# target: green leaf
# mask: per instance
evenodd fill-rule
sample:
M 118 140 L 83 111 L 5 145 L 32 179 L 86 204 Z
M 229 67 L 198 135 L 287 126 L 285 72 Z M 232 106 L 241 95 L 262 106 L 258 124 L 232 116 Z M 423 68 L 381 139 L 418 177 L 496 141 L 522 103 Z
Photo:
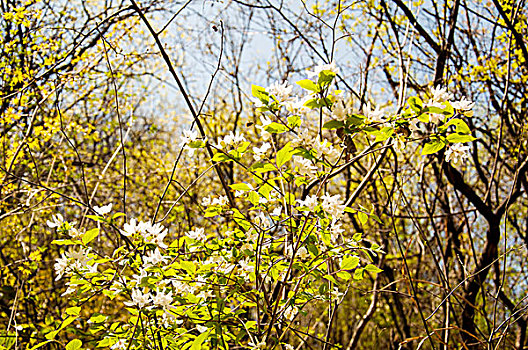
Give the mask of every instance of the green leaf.
M 46 334 L 45 337 L 46 339 L 50 340 L 54 339 L 57 334 L 58 334 L 59 330 L 56 330 L 52 331 Z
M 442 141 L 438 139 L 435 139 L 424 146 L 421 153 L 422 155 L 426 155 L 435 153 L 444 148 L 446 144 Z
M 78 339 L 75 339 L 71 341 L 66 345 L 66 350 L 76 350 L 81 349 L 82 345 L 82 341 Z
M 324 70 L 319 73 L 318 82 L 318 84 L 321 86 L 328 86 L 333 80 L 336 75 L 335 73 L 329 70 Z
M 338 284 L 337 280 L 331 275 L 327 274 L 323 276 L 323 278 L 335 284 Z
M 353 278 L 355 280 L 362 280 L 363 278 L 363 276 L 364 268 L 358 268 L 354 271 Z
M 410 107 L 416 114 L 420 114 L 420 113 L 422 109 L 423 103 L 421 99 L 417 97 L 414 96 L 409 98 L 408 103 Z
M 321 107 L 318 101 L 320 99 L 315 98 L 313 99 L 307 100 L 304 104 L 304 106 L 308 108 L 313 109 Z
M 274 122 L 272 122 L 265 127 L 264 130 L 270 133 L 282 133 L 287 131 L 289 129 L 285 125 Z
M 236 148 L 237 152 L 242 153 L 244 153 L 247 149 L 251 143 L 247 141 L 242 143 Z
M 358 211 L 357 215 L 359 220 L 362 223 L 360 224 L 365 224 L 368 220 L 368 215 L 363 212 L 359 211 Z
M 85 245 L 92 241 L 99 233 L 99 228 L 94 228 L 94 229 L 87 231 L 82 237 L 82 241 L 84 245 Z
M 49 340 L 53 339 L 59 332 L 73 322 L 76 318 L 75 316 L 70 316 L 64 320 L 59 328 L 59 329 L 56 330 L 48 333 L 49 334 L 46 334 L 45 338 Z
M 54 240 L 50 243 L 52 244 L 59 245 L 72 245 L 77 244 L 76 242 L 72 240 L 67 239 L 65 240 Z
M 101 222 L 105 222 L 105 221 L 104 217 L 96 215 L 86 215 L 86 217 L 91 219 L 95 221 Z
M 192 344 L 190 348 L 190 350 L 200 350 L 202 349 L 202 345 L 205 341 L 209 335 L 210 331 L 203 333 L 196 337 Z
M 451 115 L 452 113 L 452 108 L 450 112 L 450 109 L 446 107 L 442 108 L 441 108 L 434 106 L 429 106 L 425 108 L 424 107 L 423 113 L 430 113 L 444 115 Z
M 247 170 L 252 171 L 259 173 L 263 173 L 277 170 L 276 167 L 269 163 L 264 163 L 258 162 L 260 163 L 256 163 L 253 165 Z
M 103 340 L 99 341 L 96 347 L 108 347 L 112 345 L 112 338 L 104 338 Z M 116 341 L 117 343 L 117 338 Z
M 126 216 L 127 215 L 121 212 L 118 212 L 112 215 L 112 219 L 115 219 L 122 216 Z
M 233 160 L 227 155 L 221 152 L 218 152 L 213 156 L 212 161 L 217 162 L 225 162 Z
M 301 119 L 300 117 L 296 115 L 292 115 L 287 118 L 288 124 L 289 127 L 292 128 L 299 127 L 301 124 Z
M 195 274 L 196 270 L 196 264 L 191 261 L 182 261 L 181 260 L 180 265 L 188 274 L 193 275 Z
M 394 129 L 390 127 L 383 127 L 382 129 L 378 131 L 372 132 L 372 134 L 376 136 L 375 142 L 381 142 L 386 140 L 390 138 L 394 133 Z
M 247 184 L 245 183 L 237 183 L 239 184 L 235 184 L 229 185 L 233 190 L 244 191 L 249 191 L 253 189 Z
M 308 79 L 304 79 L 297 82 L 297 84 L 303 88 L 304 89 L 309 90 L 315 92 L 319 92 L 319 86 L 313 82 L 314 81 Z
M 365 266 L 365 270 L 369 272 L 377 274 L 383 271 L 383 270 L 372 264 L 369 264 Z
M 106 321 L 107 317 L 107 316 L 100 314 L 96 315 L 94 315 L 90 318 L 90 322 L 95 323 L 102 323 Z
M 338 129 L 344 127 L 345 125 L 342 121 L 334 120 L 330 120 L 323 125 L 323 129 L 330 129 L 328 130 L 334 129 Z
M 344 270 L 351 270 L 355 268 L 359 265 L 360 258 L 356 256 L 346 256 L 348 257 L 344 257 L 341 263 L 341 269 Z
M 463 143 L 470 142 L 476 140 L 476 138 L 471 135 L 454 133 L 447 136 L 447 141 L 451 143 Z
M 251 87 L 252 95 L 257 98 L 262 102 L 265 104 L 268 104 L 269 102 L 269 95 L 265 88 L 256 85 L 252 85 Z
M 65 311 L 66 314 L 71 316 L 75 316 L 79 315 L 80 311 L 81 311 L 81 307 L 69 307 L 71 308 L 67 308 Z
M 292 158 L 294 152 L 289 142 L 282 148 L 282 149 L 277 152 L 276 159 L 276 163 L 279 168 Z
M 351 278 L 351 274 L 347 272 L 343 271 L 336 273 L 337 277 L 346 281 L 350 279 Z
M 469 127 L 466 122 L 461 119 L 457 118 L 455 118 L 450 120 L 445 124 L 446 128 L 448 126 L 455 125 L 456 127 L 456 132 L 458 133 L 467 134 L 471 134 L 471 131 Z

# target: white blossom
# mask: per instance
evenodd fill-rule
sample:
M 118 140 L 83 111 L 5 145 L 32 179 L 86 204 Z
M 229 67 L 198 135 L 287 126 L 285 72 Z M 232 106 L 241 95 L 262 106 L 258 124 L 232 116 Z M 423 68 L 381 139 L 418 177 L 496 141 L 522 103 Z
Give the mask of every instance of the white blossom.
M 84 232 L 73 227 L 69 229 L 68 233 L 72 238 L 76 239 L 80 239 L 84 234 Z
M 174 288 L 175 293 L 182 296 L 186 296 L 190 291 L 190 286 L 186 283 L 179 280 L 173 279 L 171 282 Z
M 205 240 L 206 238 L 205 232 L 204 228 L 200 228 L 198 227 L 193 230 L 187 232 L 187 237 L 191 238 L 191 239 L 200 241 L 201 240 Z
M 57 274 L 56 281 L 60 280 L 63 276 L 64 274 L 67 270 L 69 266 L 69 262 L 67 257 L 63 254 L 62 253 L 62 257 L 58 258 L 55 263 L 54 266 L 55 271 Z
M 273 122 L 271 120 L 271 119 L 264 115 L 263 114 L 260 118 L 261 124 L 263 125 L 255 125 L 255 126 L 260 132 L 261 136 L 264 141 L 266 141 L 271 138 L 271 133 L 270 133 L 264 129 Z
M 46 224 L 47 222 L 48 227 L 53 228 L 60 227 L 64 222 L 63 216 L 61 214 L 57 214 L 52 216 L 52 221 L 48 220 L 47 220 Z
M 254 272 L 255 268 L 251 263 L 249 260 L 250 259 L 247 259 L 239 261 L 239 265 L 241 266 L 242 270 L 248 273 Z
M 313 148 L 317 153 L 317 157 L 321 157 L 324 155 L 329 157 L 330 158 L 337 158 L 339 155 L 339 151 L 333 146 L 331 142 L 325 139 L 321 142 L 313 142 Z
M 144 228 L 146 232 L 145 237 L 145 241 L 155 244 L 161 248 L 166 249 L 167 245 L 163 241 L 166 236 L 168 232 L 165 227 L 158 223 L 157 224 L 145 223 Z
M 445 158 L 447 162 L 449 162 L 453 161 L 454 164 L 458 163 L 459 160 L 463 160 L 469 158 L 469 154 L 468 151 L 470 148 L 469 146 L 465 146 L 461 144 L 457 143 L 449 146 L 445 153 Z
M 132 301 L 130 302 L 124 302 L 125 305 L 130 306 L 136 306 L 141 309 L 147 305 L 151 302 L 151 294 L 149 293 L 144 293 L 139 290 L 137 288 L 132 291 Z
M 196 325 L 196 330 L 197 328 L 198 332 L 203 333 L 207 332 L 209 328 L 205 326 L 200 325 Z
M 310 211 L 314 211 L 318 204 L 318 200 L 316 195 L 307 196 L 305 200 L 297 200 L 297 203 L 302 207 L 307 207 Z
M 335 223 L 331 226 L 330 230 L 330 234 L 331 242 L 334 243 L 336 242 L 339 237 L 345 230 L 341 227 L 341 223 Z
M 281 215 L 282 210 L 282 206 L 280 206 L 276 208 L 270 213 L 270 216 L 275 217 L 277 217 Z
M 287 111 L 291 113 L 303 113 L 309 111 L 310 109 L 303 105 L 305 104 L 307 100 L 311 99 L 313 97 L 308 95 L 302 98 L 294 98 L 296 99 L 290 98 L 289 100 L 285 101 L 283 105 L 285 106 Z
M 419 137 L 421 129 L 419 124 L 417 123 L 421 122 L 416 118 L 409 120 L 409 130 L 410 130 L 412 134 L 410 135 L 413 137 Z
M 285 101 L 289 99 L 293 88 L 287 81 L 280 85 L 277 81 L 268 87 L 266 89 L 267 92 L 275 97 L 280 101 Z
M 253 341 L 248 342 L 248 345 L 251 346 L 251 350 L 258 350 L 265 349 L 266 347 L 266 343 L 262 341 L 263 342 L 260 342 L 257 340 Z
M 323 200 L 322 205 L 324 211 L 329 214 L 336 220 L 341 216 L 345 208 L 345 205 L 342 205 L 341 202 L 340 195 L 335 195 L 333 196 L 326 194 L 320 198 Z
M 292 147 L 300 147 L 304 146 L 309 145 L 313 142 L 313 137 L 312 137 L 307 129 L 302 129 L 304 130 L 300 130 L 296 136 L 291 142 Z
M 307 74 L 309 78 L 311 78 L 318 77 L 322 71 L 330 71 L 336 74 L 338 73 L 338 69 L 334 61 L 330 62 L 332 63 L 326 64 L 322 64 L 315 67 L 313 71 L 308 71 Z
M 159 249 L 160 248 L 157 248 L 153 251 L 148 252 L 146 256 L 144 258 L 144 264 L 145 268 L 152 266 L 154 266 L 160 263 L 165 263 L 166 260 L 168 260 L 168 257 L 162 255 Z
M 350 108 L 346 106 L 345 101 L 341 100 L 343 99 L 339 99 L 333 103 L 332 108 L 332 116 L 337 120 L 341 121 L 345 121 L 346 120 L 348 115 L 352 112 Z
M 172 293 L 172 291 L 170 291 L 166 294 L 162 292 L 158 291 L 156 295 L 152 296 L 152 301 L 154 305 L 167 309 L 171 308 L 171 304 L 173 300 Z
M 452 99 L 453 95 L 447 92 L 447 88 L 443 88 L 439 86 L 435 87 L 434 86 L 431 90 L 432 98 L 432 102 L 436 102 L 439 103 L 448 101 Z
M 121 230 L 121 233 L 125 236 L 130 237 L 128 236 L 133 236 L 137 234 L 140 228 L 135 218 L 131 219 L 129 224 L 127 223 L 126 222 L 123 226 L 123 230 Z
M 86 267 L 88 262 L 93 259 L 92 258 L 88 256 L 89 252 L 89 248 L 87 248 L 79 247 L 77 251 L 75 248 L 71 248 L 69 251 L 65 253 L 65 256 L 70 259 L 70 263 L 74 268 L 78 268 Z
M 379 108 L 379 106 L 374 109 L 374 111 L 371 107 L 370 103 L 368 103 L 364 110 L 364 114 L 367 118 L 366 122 L 369 123 L 380 123 L 384 122 L 384 118 L 385 114 L 384 110 Z
M 195 130 L 183 130 L 183 136 L 181 137 L 181 141 L 180 146 L 182 146 L 189 143 L 190 142 L 196 141 L 198 138 L 198 132 Z
M 228 204 L 229 202 L 229 200 L 227 196 L 220 196 L 220 197 L 212 199 L 211 204 L 211 205 L 216 206 L 224 206 Z
M 240 250 L 243 251 L 247 250 L 252 251 L 254 250 L 252 244 L 248 242 L 244 243 L 241 247 Z
M 298 312 L 299 311 L 297 307 L 288 306 L 284 311 L 284 316 L 287 320 L 291 321 L 294 319 Z
M 252 149 L 254 153 L 253 158 L 257 161 L 261 160 L 268 150 L 272 147 L 270 143 L 266 142 L 260 147 L 253 147 Z
M 211 198 L 210 196 L 206 196 L 202 198 L 202 200 L 201 204 L 204 206 L 209 206 L 211 203 Z
M 227 147 L 227 146 L 236 144 L 244 141 L 246 140 L 238 131 L 235 133 L 232 132 L 226 135 L 222 138 L 220 137 L 216 147 L 221 149 Z
M 98 207 L 100 206 L 93 206 L 94 211 L 98 214 L 98 215 L 103 216 L 107 214 L 111 211 L 112 207 L 112 203 L 109 204 L 104 206 Z
M 475 103 L 463 97 L 460 101 L 455 101 L 451 102 L 452 107 L 457 110 L 460 110 L 465 111 L 470 110 L 474 107 Z
M 294 157 L 293 162 L 293 168 L 296 169 L 297 173 L 304 176 L 311 176 L 315 175 L 317 171 L 317 167 L 314 166 L 311 161 L 305 158 L 301 157 Z
M 297 252 L 297 254 L 301 260 L 304 260 L 310 257 L 310 255 L 306 247 L 300 247 Z
M 111 349 L 112 350 L 126 350 L 127 348 L 127 343 L 126 339 L 119 339 L 115 344 L 110 347 Z

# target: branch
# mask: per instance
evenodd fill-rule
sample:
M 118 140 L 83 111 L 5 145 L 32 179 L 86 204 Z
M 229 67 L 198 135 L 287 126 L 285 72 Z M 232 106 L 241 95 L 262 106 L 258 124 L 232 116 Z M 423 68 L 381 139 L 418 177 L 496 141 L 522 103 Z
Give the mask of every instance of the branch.
M 197 113 L 181 81 L 178 76 L 170 59 L 160 40 L 159 36 L 145 16 L 144 14 L 137 4 L 135 0 L 130 0 L 134 9 L 138 14 L 148 29 L 155 41 L 162 56 L 182 95 L 188 108 L 191 113 L 200 133 L 202 138 L 206 137 L 205 131 Z M 214 162 L 214 166 L 223 188 L 227 196 L 232 207 L 236 207 L 234 201 L 233 195 L 228 186 L 218 164 Z M 206 141 L 206 150 L 212 161 L 214 154 L 210 145 Z

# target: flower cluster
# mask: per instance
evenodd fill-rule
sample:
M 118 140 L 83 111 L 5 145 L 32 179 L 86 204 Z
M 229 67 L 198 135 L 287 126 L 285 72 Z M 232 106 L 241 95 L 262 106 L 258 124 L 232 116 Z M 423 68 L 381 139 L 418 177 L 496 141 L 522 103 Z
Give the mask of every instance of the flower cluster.
M 405 110 L 397 116 L 368 104 L 357 114 L 340 91 L 330 91 L 338 68 L 332 63 L 315 67 L 298 85 L 308 94 L 299 98 L 293 97 L 294 87 L 287 82 L 275 83 L 265 88 L 253 86 L 252 91 L 259 117 L 254 129 L 259 139 L 252 143 L 252 133 L 230 133 L 216 139 L 212 162 L 233 164 L 235 183 L 230 183 L 222 195 L 209 195 L 198 200 L 201 215 L 166 226 L 159 223 L 132 218 L 119 224 L 122 213 L 111 215 L 112 205 L 94 207 L 96 227 L 86 231 L 65 220 L 60 214 L 54 215 L 47 225 L 69 238 L 54 242 L 66 247 L 55 263 L 57 280 L 67 279 L 68 295 L 79 301 L 102 292 L 115 305 L 126 307 L 129 317 L 94 318 L 106 332 L 97 346 L 114 349 L 165 348 L 170 349 L 212 347 L 218 344 L 217 330 L 221 329 L 232 348 L 263 349 L 268 346 L 292 349 L 292 345 L 282 342 L 283 337 L 311 308 L 315 309 L 344 297 L 352 283 L 357 283 L 368 273 L 376 274 L 382 271 L 369 260 L 382 251 L 375 243 L 363 247 L 361 233 L 350 233 L 350 220 L 357 219 L 358 224 L 367 225 L 381 221 L 371 209 L 348 207 L 338 182 L 333 182 L 354 148 L 354 137 L 373 137 L 375 142 L 393 139 L 401 147 L 421 133 L 421 126 L 427 125 L 426 142 L 421 154 L 433 154 L 445 148 L 445 160 L 454 164 L 467 157 L 468 146 L 462 145 L 474 139 L 464 119 L 475 104 L 467 100 L 451 101 L 453 96 L 444 89 L 435 88 L 429 101 L 424 103 L 417 97 L 411 98 Z M 185 131 L 181 144 L 191 155 L 209 142 L 194 131 Z M 98 235 L 105 244 L 116 230 L 122 235 L 116 241 L 119 246 L 110 254 L 94 238 Z M 320 125 L 317 133 L 310 129 L 309 111 L 319 111 Z M 258 322 L 247 318 L 241 321 L 245 314 L 260 318 Z

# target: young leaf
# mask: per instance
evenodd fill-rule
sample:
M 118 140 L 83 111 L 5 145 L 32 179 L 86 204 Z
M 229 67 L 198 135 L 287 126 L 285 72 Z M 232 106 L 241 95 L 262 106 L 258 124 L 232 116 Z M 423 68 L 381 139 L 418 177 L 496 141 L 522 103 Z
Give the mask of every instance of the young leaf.
M 240 183 L 236 184 L 228 185 L 234 190 L 245 191 L 249 191 L 253 189 L 247 184 L 245 183 Z
M 360 211 L 357 213 L 359 221 L 362 223 L 360 224 L 365 224 L 368 220 L 368 215 Z
M 372 264 L 369 264 L 365 266 L 365 270 L 369 272 L 375 273 L 376 274 L 382 272 L 383 270 L 378 268 L 378 267 Z
M 207 338 L 209 334 L 209 332 L 205 332 L 196 337 L 191 346 L 190 350 L 200 350 L 202 349 L 202 345 L 205 341 Z
M 444 125 L 446 126 L 455 125 L 456 127 L 456 132 L 459 133 L 466 134 L 470 134 L 471 132 L 470 128 L 469 127 L 466 122 L 461 119 L 457 118 L 455 118 L 450 120 Z
M 442 141 L 438 139 L 436 139 L 424 145 L 421 153 L 422 155 L 426 155 L 435 153 L 444 148 L 446 144 Z
M 465 134 L 454 133 L 447 136 L 447 141 L 451 143 L 463 143 L 470 142 L 476 140 L 476 138 L 471 135 Z
M 276 157 L 276 161 L 277 165 L 279 168 L 292 158 L 293 154 L 293 149 L 290 144 L 291 143 L 287 143 L 282 149 L 278 151 Z
M 82 345 L 82 344 L 81 340 L 77 339 L 75 339 L 71 341 L 65 346 L 66 350 L 76 350 L 81 349 Z
M 357 267 L 359 263 L 360 260 L 359 257 L 355 256 L 346 256 L 348 257 L 344 257 L 341 263 L 341 269 L 344 270 L 351 270 Z
M 81 307 L 69 307 L 71 308 L 67 308 L 65 311 L 66 314 L 71 316 L 75 316 L 79 315 L 80 311 L 81 311 Z
M 319 88 L 317 84 L 316 84 L 312 81 L 308 79 L 304 79 L 297 82 L 297 84 L 303 88 L 304 89 L 316 92 L 319 92 Z
M 213 156 L 212 161 L 217 162 L 225 162 L 233 160 L 227 155 L 221 152 L 218 152 Z
M 342 121 L 334 120 L 330 120 L 323 125 L 323 129 L 330 129 L 328 130 L 334 129 L 338 129 L 344 127 L 344 123 Z
M 92 241 L 99 234 L 99 230 L 98 228 L 94 228 L 94 229 L 87 231 L 82 237 L 82 243 L 85 245 Z
M 288 129 L 285 125 L 274 122 L 272 122 L 264 128 L 264 130 L 270 133 L 282 133 L 287 131 Z

